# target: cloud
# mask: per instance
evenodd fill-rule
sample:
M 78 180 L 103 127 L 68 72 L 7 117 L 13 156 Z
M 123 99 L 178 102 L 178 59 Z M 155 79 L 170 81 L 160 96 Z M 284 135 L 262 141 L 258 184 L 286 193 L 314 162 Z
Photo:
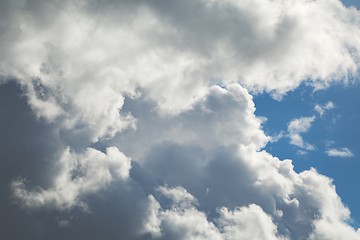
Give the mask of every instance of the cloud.
M 287 239 L 286 237 L 278 236 L 277 227 L 273 222 L 272 218 L 268 215 L 258 206 L 254 204 L 248 205 L 250 206 L 234 209 L 236 210 L 230 211 L 224 207 L 219 210 L 220 214 L 219 224 L 225 239 L 270 239 Z
M 44 238 L 51 236 L 51 232 L 59 232 L 61 237 L 67 234 L 95 239 L 106 225 L 114 226 L 114 222 L 118 222 L 119 226 L 108 232 L 111 236 L 138 239 L 154 236 L 163 239 L 179 239 L 195 237 L 206 239 L 212 238 L 229 239 L 239 236 L 266 239 L 296 239 L 321 236 L 329 225 L 341 226 L 344 236 L 358 234 L 347 224 L 350 212 L 342 203 L 330 179 L 313 170 L 296 173 L 290 160 L 281 160 L 260 149 L 270 140 L 261 129 L 261 120 L 254 115 L 255 109 L 250 93 L 236 83 L 222 88 L 216 85 L 195 102 L 192 108 L 174 116 L 162 115 L 145 106 L 151 105 L 141 98 L 131 106 L 127 102 L 124 106 L 137 118 L 138 128 L 123 133 L 130 145 L 138 144 L 140 151 L 129 151 L 123 154 L 121 147 L 123 142 L 120 138 L 111 140 L 114 146 L 118 140 L 119 148 L 110 147 L 104 152 L 91 148 L 79 152 L 66 148 L 61 153 L 53 180 L 46 186 L 35 187 L 31 184 L 24 185 L 21 181 L 13 181 L 13 188 L 16 199 L 27 209 L 39 211 L 45 208 L 57 209 L 55 213 L 39 217 L 45 228 L 52 229 L 50 233 L 43 233 Z M 129 160 L 135 156 L 141 157 L 138 165 L 134 160 L 130 169 Z M 60 230 L 55 225 L 66 220 L 67 225 Z M 85 226 L 92 226 L 87 235 L 80 232 Z M 141 149 L 140 141 L 144 138 L 148 148 Z M 131 138 L 127 137 L 132 131 L 136 131 Z M 258 229 L 261 222 L 261 231 L 252 231 Z M 100 228 L 98 221 L 102 222 Z
M 338 1 L 215 1 L 141 1 L 46 1 L 29 1 L 1 1 L 0 6 L 0 84 L 0 89 L 16 83 L 19 89 L 5 94 L 1 108 L 8 112 L 0 120 L 9 139 L 1 136 L 6 148 L 1 149 L 6 167 L 0 168 L 7 181 L 0 183 L 6 195 L 0 194 L 0 200 L 6 207 L 7 222 L 0 220 L 3 238 L 62 239 L 72 237 L 78 239 L 147 239 L 152 237 L 167 239 L 221 239 L 244 238 L 279 239 L 333 238 L 338 235 L 359 238 L 358 234 L 348 223 L 351 214 L 341 201 L 331 180 L 312 169 L 296 174 L 290 160 L 281 160 L 262 149 L 272 139 L 262 131 L 263 119 L 256 116 L 252 94 L 266 92 L 279 99 L 303 83 L 323 88 L 339 82 L 345 83 L 359 70 L 360 12 L 345 7 Z M 303 141 L 301 134 L 308 130 L 315 117 L 303 117 L 288 123 L 291 143 L 310 151 L 313 146 Z M 17 94 L 23 94 L 22 102 L 18 103 Z
M 325 152 L 328 156 L 333 157 L 344 157 L 342 158 L 352 157 L 354 156 L 350 149 L 349 149 L 345 147 L 346 148 L 342 148 L 338 149 L 334 148 L 329 149 Z
M 148 217 L 145 219 L 143 231 L 150 233 L 155 239 L 270 239 L 299 239 L 302 237 L 286 237 L 278 233 L 278 228 L 274 222 L 274 218 L 265 213 L 260 206 L 253 204 L 232 210 L 224 207 L 217 209 L 217 217 L 210 222 L 205 213 L 199 210 L 189 202 L 185 205 L 179 205 L 178 199 L 173 195 L 166 195 L 172 202 L 168 208 L 164 209 L 154 196 L 150 195 L 148 199 L 149 203 L 148 208 Z M 355 239 L 359 239 L 360 235 L 341 221 L 336 220 L 342 213 L 331 212 L 321 214 L 326 215 L 314 221 L 314 232 L 310 234 L 309 239 L 333 239 L 335 235 L 341 239 L 345 239 L 350 236 Z M 312 180 L 325 180 L 318 177 L 310 172 L 306 172 L 302 179 L 307 183 L 313 185 L 306 188 L 310 193 L 315 190 Z M 332 188 L 326 188 L 320 192 L 321 197 L 335 196 Z M 191 196 L 186 190 L 178 187 L 175 190 L 162 187 L 162 191 L 180 191 L 187 196 Z M 325 202 L 325 206 L 330 203 L 332 205 L 336 197 L 331 200 Z M 320 181 L 321 185 L 325 182 Z
M 139 1 L 108 1 L 102 3 L 95 1 L 84 1 L 80 3 L 49 1 L 44 5 L 39 1 L 23 2 L 3 1 L 1 17 L 2 26 L 0 70 L 2 78 L 16 79 L 26 91 L 30 105 L 39 117 L 51 122 L 59 121 L 64 129 L 86 136 L 93 142 L 105 137 L 111 137 L 129 127 L 135 127 L 135 119 L 121 112 L 125 96 L 135 97 L 141 94 L 155 101 L 160 111 L 168 113 L 176 113 L 190 107 L 196 97 L 200 96 L 214 83 L 227 84 L 233 82 L 238 82 L 254 93 L 265 91 L 280 97 L 307 80 L 318 88 L 327 86 L 333 82 L 340 81 L 356 73 L 359 64 L 358 53 L 360 44 L 360 31 L 356 23 L 360 17 L 356 9 L 347 9 L 338 1 L 312 1 L 288 2 L 263 0 L 242 2 L 230 1 Z M 125 9 L 133 13 L 127 14 Z
M 281 132 L 274 134 L 275 135 L 271 136 L 271 140 L 269 140 L 273 143 L 278 142 L 278 141 L 286 136 L 286 131 L 279 131 Z
M 335 106 L 333 102 L 330 101 L 325 104 L 326 105 L 322 105 L 316 104 L 314 108 L 314 109 L 320 116 L 320 117 L 324 115 L 327 110 L 330 110 L 334 108 Z
M 253 145 L 257 149 L 262 149 L 271 137 L 266 136 L 261 127 L 262 119 L 255 116 L 255 106 L 251 96 L 246 89 L 238 84 L 230 84 L 224 88 L 217 85 L 211 87 L 200 97 L 198 97 L 189 110 L 183 112 L 176 115 L 169 116 L 165 116 L 155 111 L 156 107 L 143 98 L 137 100 L 127 99 L 124 106 L 124 111 L 130 112 L 137 120 L 137 126 L 136 130 L 130 130 L 123 133 L 106 142 L 107 144 L 118 146 L 125 154 L 130 156 L 140 162 L 147 162 L 146 154 L 160 144 L 165 142 L 172 143 L 199 145 L 204 148 L 209 150 L 221 146 L 231 146 L 235 144 Z
M 209 130 L 213 128 L 214 138 L 222 136 L 214 126 L 217 121 L 201 121 L 203 131 L 194 131 L 196 141 L 186 141 L 173 139 L 160 142 L 144 154 L 142 167 L 161 179 L 169 186 L 181 186 L 173 189 L 169 187 L 161 188 L 165 194 L 152 193 L 149 215 L 150 220 L 145 225 L 152 235 L 164 239 L 172 238 L 177 239 L 188 238 L 194 235 L 209 239 L 209 233 L 214 238 L 226 239 L 222 229 L 233 229 L 231 221 L 219 226 L 219 209 L 225 209 L 233 214 L 237 213 L 235 209 L 243 207 L 243 212 L 254 203 L 259 211 L 252 209 L 260 219 L 249 222 L 249 226 L 244 226 L 244 234 L 255 225 L 255 221 L 261 221 L 264 211 L 264 219 L 270 219 L 274 223 L 262 220 L 269 223 L 260 238 L 274 239 L 281 237 L 292 239 L 302 239 L 317 234 L 314 227 L 318 221 L 323 221 L 330 225 L 329 219 L 335 219 L 336 223 L 346 228 L 349 211 L 341 202 L 330 179 L 317 173 L 314 169 L 297 174 L 294 170 L 290 160 L 281 161 L 264 151 L 260 151 L 251 143 L 240 137 L 234 139 L 232 144 L 212 145 L 210 149 L 201 142 L 207 142 Z M 203 107 L 198 109 L 197 116 L 201 117 L 205 113 L 208 119 L 212 119 L 213 115 L 217 116 L 222 107 L 215 111 L 211 111 Z M 224 101 L 231 92 L 223 88 L 222 98 L 216 98 L 214 105 Z M 238 101 L 243 98 L 237 97 L 226 103 L 226 106 L 233 106 L 232 101 Z M 204 97 L 212 100 L 217 93 L 213 91 Z M 189 111 L 177 116 L 179 118 L 189 117 Z M 238 110 L 251 115 L 254 110 L 246 111 L 245 109 Z M 142 124 L 142 119 L 138 118 L 139 129 L 143 129 Z M 183 126 L 190 122 L 184 120 L 179 123 Z M 191 224 L 196 219 L 200 225 Z M 157 136 L 162 136 L 161 132 L 157 131 Z M 234 237 L 235 232 L 227 234 Z M 181 195 L 184 202 L 178 200 Z M 188 193 L 196 197 L 196 201 Z M 239 125 L 245 126 L 240 120 Z M 244 126 L 241 131 L 247 131 Z M 179 122 L 169 119 L 173 123 Z M 172 131 L 164 127 L 165 131 Z M 170 197 L 170 202 L 165 199 Z
M 291 120 L 288 125 L 288 136 L 290 139 L 290 144 L 297 146 L 306 150 L 314 150 L 314 146 L 310 144 L 305 142 L 300 134 L 301 133 L 306 133 L 310 128 L 312 123 L 315 119 L 315 115 L 311 117 L 303 117 L 296 119 Z
M 115 147 L 106 148 L 106 154 L 91 148 L 86 149 L 85 153 L 79 154 L 71 153 L 69 147 L 65 150 L 59 160 L 59 171 L 54 178 L 52 186 L 48 189 L 27 190 L 25 180 L 19 180 L 12 182 L 12 186 L 14 193 L 14 197 L 20 201 L 23 206 L 31 208 L 36 208 L 51 205 L 60 209 L 68 209 L 76 206 L 83 207 L 87 205 L 81 201 L 81 198 L 90 193 L 95 193 L 110 183 L 115 178 L 121 180 L 125 180 L 129 177 L 130 163 L 130 159 L 125 156 Z
M 168 210 L 162 209 L 160 205 L 151 194 L 149 197 L 149 210 L 151 213 L 145 224 L 145 229 L 149 231 L 153 236 L 157 238 L 161 237 L 175 239 L 263 239 L 286 239 L 282 237 L 277 237 L 277 228 L 270 217 L 258 206 L 253 204 L 246 207 L 238 208 L 233 211 L 224 208 L 218 209 L 218 213 L 219 217 L 214 220 L 214 222 L 208 221 L 206 215 L 197 209 L 192 205 L 178 205 L 178 201 L 169 196 L 173 203 Z M 185 188 L 180 190 L 186 193 Z M 171 188 L 166 191 L 173 191 Z

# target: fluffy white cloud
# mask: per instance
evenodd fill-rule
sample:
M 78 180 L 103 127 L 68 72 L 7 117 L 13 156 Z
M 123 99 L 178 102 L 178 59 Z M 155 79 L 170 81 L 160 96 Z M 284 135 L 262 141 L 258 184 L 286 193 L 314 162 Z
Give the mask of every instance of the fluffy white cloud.
M 215 83 L 239 82 L 253 92 L 266 91 L 278 97 L 295 88 L 304 81 L 310 81 L 318 87 L 324 87 L 335 81 L 341 81 L 357 71 L 359 64 L 360 31 L 358 25 L 360 14 L 354 9 L 345 8 L 338 0 L 304 1 L 272 1 L 268 0 L 246 1 L 178 1 L 107 1 L 103 2 L 93 1 L 72 2 L 43 1 L 1 1 L 1 41 L 0 76 L 15 79 L 26 89 L 30 105 L 39 117 L 52 121 L 58 120 L 64 128 L 85 134 L 94 142 L 103 137 L 112 136 L 135 123 L 131 116 L 120 113 L 125 95 L 134 97 L 141 93 L 155 101 L 161 111 L 169 113 L 176 113 L 190 107 L 194 99 Z M 41 89 L 34 86 L 35 78 Z
M 314 146 L 310 144 L 305 142 L 300 134 L 302 133 L 306 133 L 310 128 L 312 123 L 315 119 L 314 115 L 311 117 L 303 117 L 296 119 L 291 120 L 289 124 L 288 125 L 288 137 L 290 138 L 290 142 L 291 144 L 307 150 L 314 150 Z
M 272 218 L 268 215 L 257 205 L 252 204 L 247 207 L 238 208 L 233 211 L 229 211 L 227 208 L 222 208 L 219 210 L 220 216 L 218 220 L 219 226 L 223 235 L 223 239 L 259 239 L 274 240 L 287 239 L 286 237 L 278 236 L 277 227 L 273 222 Z
M 182 187 L 170 188 L 162 186 L 156 189 L 164 196 L 170 199 L 177 205 L 183 208 L 186 207 L 196 204 L 197 200 L 183 188 Z
M 71 152 L 69 148 L 64 151 L 58 162 L 58 172 L 55 176 L 52 185 L 47 190 L 39 187 L 34 189 L 26 189 L 26 180 L 13 181 L 12 186 L 15 198 L 20 201 L 23 206 L 31 208 L 36 208 L 48 205 L 61 209 L 68 209 L 77 206 L 82 207 L 86 207 L 85 203 L 80 200 L 90 193 L 96 192 L 108 185 L 112 180 L 126 180 L 129 176 L 129 171 L 131 166 L 130 159 L 123 154 L 115 147 L 109 147 L 104 153 L 91 148 L 86 149 L 84 153 L 78 154 Z
M 150 230 L 152 235 L 157 238 L 162 237 L 166 239 L 220 239 L 262 239 L 267 240 L 286 239 L 282 237 L 277 237 L 277 228 L 270 217 L 258 206 L 253 204 L 246 207 L 239 208 L 231 211 L 224 207 L 218 210 L 219 217 L 212 222 L 208 220 L 205 214 L 197 209 L 192 204 L 183 205 L 179 205 L 179 201 L 178 196 L 172 195 L 167 195 L 172 202 L 170 209 L 163 209 L 153 196 L 149 196 L 149 211 L 151 213 L 144 226 L 144 230 Z M 180 191 L 187 196 L 192 196 L 186 190 L 178 187 L 175 191 Z M 174 190 L 162 187 L 162 192 L 170 192 Z
M 343 148 L 338 149 L 334 148 L 329 149 L 325 152 L 328 156 L 333 157 L 344 157 L 344 158 L 348 157 L 352 157 L 353 155 L 353 154 L 350 149 L 349 149 L 345 147 Z
M 315 232 L 308 238 L 311 240 L 320 240 L 333 239 L 346 240 L 350 238 L 350 239 L 354 239 L 356 240 L 360 239 L 360 232 L 359 230 L 355 232 L 352 228 L 348 225 L 344 223 L 334 222 L 329 219 L 327 220 L 320 220 L 316 222 L 315 221 L 314 227 L 315 225 Z
M 179 201 L 179 196 L 184 196 L 183 202 L 191 196 L 185 189 L 178 187 L 174 189 L 162 187 L 161 191 L 166 193 L 171 192 L 177 192 L 182 194 L 165 194 L 171 201 L 170 206 L 165 210 L 153 196 L 149 196 L 148 216 L 145 220 L 143 227 L 143 232 L 151 234 L 154 238 L 169 239 L 257 239 L 265 239 L 269 240 L 276 239 L 304 239 L 306 235 L 298 236 L 284 236 L 279 234 L 277 225 L 274 222 L 274 218 L 265 213 L 261 207 L 255 204 L 251 204 L 240 208 L 236 208 L 232 211 L 224 207 L 218 209 L 216 218 L 209 220 L 205 213 L 199 210 L 189 202 L 185 205 Z M 342 218 L 348 214 L 345 208 L 339 212 L 333 211 L 329 211 L 327 204 L 340 204 L 337 209 L 343 208 L 338 198 L 332 188 L 326 188 L 322 191 L 316 193 L 320 193 L 320 201 L 325 200 L 324 205 L 318 214 L 320 216 L 315 216 L 313 221 L 314 231 L 310 234 L 308 239 L 349 239 L 360 239 L 360 234 L 346 224 Z M 312 184 L 312 180 L 319 180 L 322 187 L 325 179 L 321 176 L 307 172 L 302 177 L 305 183 L 309 183 L 313 186 L 303 188 L 308 189 L 310 194 L 317 189 L 312 188 L 319 184 Z M 304 219 L 298 219 L 298 224 L 301 225 Z M 322 199 L 325 198 L 330 197 L 330 199 Z M 283 215 L 279 214 L 280 218 Z
M 269 141 L 270 137 L 266 136 L 261 127 L 262 119 L 255 116 L 255 106 L 251 96 L 246 89 L 237 84 L 230 84 L 227 86 L 221 87 L 217 85 L 211 87 L 194 101 L 190 109 L 176 115 L 165 116 L 154 111 L 156 106 L 146 103 L 146 99 L 129 100 L 126 108 L 137 120 L 137 128 L 132 130 L 127 131 L 108 141 L 108 145 L 117 145 L 124 153 L 141 162 L 146 161 L 146 154 L 156 146 L 165 142 L 170 142 L 182 144 L 198 145 L 210 151 L 221 146 L 231 146 L 235 144 L 252 145 L 257 149 L 261 149 Z

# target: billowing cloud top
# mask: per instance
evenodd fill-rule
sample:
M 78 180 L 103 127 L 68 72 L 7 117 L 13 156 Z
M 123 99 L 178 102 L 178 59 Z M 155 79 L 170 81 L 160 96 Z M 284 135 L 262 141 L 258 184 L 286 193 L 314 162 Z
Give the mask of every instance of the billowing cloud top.
M 320 89 L 335 83 L 346 83 L 358 72 L 360 45 L 360 13 L 354 8 L 346 8 L 337 0 L 300 1 L 262 0 L 243 1 L 215 0 L 129 1 L 125 0 L 43 1 L 8 1 L 0 2 L 0 83 L 6 87 L 9 81 L 14 81 L 20 86 L 26 101 L 39 122 L 52 129 L 52 137 L 57 144 L 50 155 L 46 169 L 52 173 L 47 181 L 37 181 L 33 186 L 31 176 L 13 175 L 6 186 L 11 186 L 12 200 L 24 208 L 36 211 L 49 211 L 38 217 L 43 224 L 54 231 L 32 231 L 31 237 L 72 236 L 97 240 L 103 231 L 100 227 L 119 225 L 108 232 L 108 238 L 147 239 L 155 238 L 168 239 L 360 239 L 360 235 L 349 225 L 350 213 L 337 194 L 331 180 L 312 169 L 296 174 L 290 160 L 281 160 L 262 149 L 271 139 L 262 130 L 262 119 L 255 115 L 255 107 L 251 94 L 266 92 L 278 99 L 304 82 Z M 300 134 L 310 128 L 314 117 L 296 119 L 289 124 L 289 134 L 292 144 L 311 150 L 312 146 L 304 142 Z M 48 227 L 45 222 L 49 215 L 60 224 Z M 85 234 L 82 230 L 90 223 L 92 227 Z

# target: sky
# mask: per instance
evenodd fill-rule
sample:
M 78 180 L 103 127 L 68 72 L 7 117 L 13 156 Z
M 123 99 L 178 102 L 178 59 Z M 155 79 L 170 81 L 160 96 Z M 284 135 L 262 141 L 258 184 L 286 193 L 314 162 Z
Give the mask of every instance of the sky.
M 0 202 L 0 239 L 245 239 L 274 240 L 296 239 L 323 240 L 360 239 L 360 194 L 358 190 L 360 163 L 360 94 L 359 72 L 360 62 L 360 5 L 358 1 L 318 0 L 270 0 L 237 1 L 233 0 L 144 0 L 24 1 L 0 1 Z
M 315 151 L 308 151 L 303 155 L 296 146 L 292 148 L 287 147 L 288 141 L 284 138 L 276 142 L 267 145 L 266 149 L 273 154 L 282 158 L 289 158 L 293 160 L 294 166 L 296 171 L 302 171 L 314 167 L 321 173 L 333 179 L 336 189 L 342 200 L 351 210 L 352 220 L 351 224 L 355 227 L 360 227 L 360 209 L 358 204 L 360 201 L 360 192 L 348 187 L 350 185 L 360 181 L 360 176 L 358 172 L 360 168 L 359 153 L 357 152 L 360 147 L 360 127 L 358 123 L 360 119 L 360 86 L 358 82 L 358 76 L 353 76 L 349 85 L 335 85 L 320 91 L 316 91 L 311 87 L 303 85 L 294 91 L 290 93 L 281 101 L 277 101 L 266 95 L 256 95 L 254 101 L 257 107 L 257 114 L 266 117 L 267 121 L 264 125 L 264 129 L 270 134 L 278 134 L 287 129 L 287 124 L 293 119 L 305 116 L 311 116 L 318 115 L 317 119 L 305 135 L 307 140 L 316 146 Z M 353 156 L 328 156 L 329 149 L 344 148 L 345 145 L 350 150 Z M 334 107 L 324 114 L 319 115 L 315 108 L 316 105 L 325 105 L 329 102 L 333 102 Z M 353 7 L 360 9 L 360 1 L 343 0 L 343 4 L 348 7 Z M 274 111 L 282 114 L 274 114 Z

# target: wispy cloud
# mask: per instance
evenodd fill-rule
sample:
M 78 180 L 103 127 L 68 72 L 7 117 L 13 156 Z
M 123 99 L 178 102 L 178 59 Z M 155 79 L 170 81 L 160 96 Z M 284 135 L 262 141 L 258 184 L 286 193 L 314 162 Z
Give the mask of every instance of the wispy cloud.
M 327 111 L 333 109 L 335 106 L 333 102 L 331 101 L 327 102 L 326 104 L 322 105 L 316 104 L 314 108 L 314 109 L 320 116 L 320 117 L 324 115 Z
M 328 156 L 333 157 L 339 157 L 346 158 L 353 157 L 354 155 L 351 150 L 346 147 L 342 148 L 333 148 L 329 149 L 325 152 Z
M 310 117 L 303 117 L 291 120 L 289 124 L 288 125 L 288 136 L 290 140 L 290 144 L 297 146 L 306 150 L 314 150 L 315 148 L 314 146 L 310 144 L 305 142 L 302 137 L 301 134 L 306 132 L 310 129 L 312 124 L 315 119 L 315 115 Z

